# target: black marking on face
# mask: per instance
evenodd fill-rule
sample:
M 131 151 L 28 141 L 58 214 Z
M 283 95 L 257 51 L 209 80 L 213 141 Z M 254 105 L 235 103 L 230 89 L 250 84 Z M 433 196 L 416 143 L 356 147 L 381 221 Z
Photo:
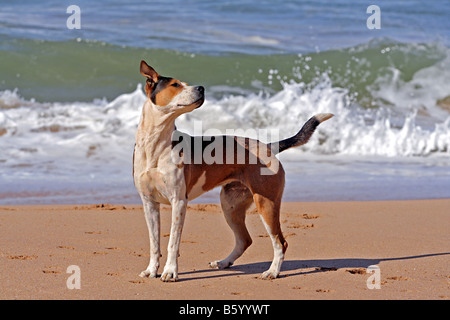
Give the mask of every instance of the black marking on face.
M 153 86 L 150 98 L 153 103 L 156 104 L 156 96 L 163 90 L 167 88 L 170 84 L 173 78 L 159 76 L 157 82 L 153 84 Z

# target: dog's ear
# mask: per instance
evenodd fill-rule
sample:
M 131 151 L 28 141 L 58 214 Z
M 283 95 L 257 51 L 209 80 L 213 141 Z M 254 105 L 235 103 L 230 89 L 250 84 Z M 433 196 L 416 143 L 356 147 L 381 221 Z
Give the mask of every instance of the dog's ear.
M 144 76 L 148 78 L 151 82 L 156 83 L 159 75 L 158 74 L 155 70 L 144 61 L 142 60 L 140 64 L 140 73 Z

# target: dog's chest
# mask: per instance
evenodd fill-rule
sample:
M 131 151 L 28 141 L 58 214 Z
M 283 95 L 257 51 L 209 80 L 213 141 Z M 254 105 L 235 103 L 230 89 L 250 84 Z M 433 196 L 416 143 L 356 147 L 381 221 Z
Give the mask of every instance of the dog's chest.
M 169 204 L 171 199 L 184 195 L 186 190 L 183 167 L 175 165 L 171 160 L 170 148 L 163 148 L 156 153 L 154 147 L 144 143 L 142 144 L 136 144 L 134 155 L 134 183 L 140 194 L 160 203 Z

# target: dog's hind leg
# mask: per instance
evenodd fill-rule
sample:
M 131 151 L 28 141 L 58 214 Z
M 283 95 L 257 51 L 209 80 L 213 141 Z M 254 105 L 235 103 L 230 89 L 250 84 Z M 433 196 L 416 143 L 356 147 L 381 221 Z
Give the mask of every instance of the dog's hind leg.
M 210 267 L 221 269 L 226 268 L 232 265 L 236 259 L 238 259 L 251 244 L 252 240 L 245 225 L 245 218 L 246 210 L 249 208 L 253 201 L 252 194 L 248 188 L 239 182 L 233 182 L 224 186 L 221 191 L 220 197 L 221 201 L 221 205 L 226 221 L 234 233 L 235 239 L 235 247 L 228 257 L 220 261 L 215 261 L 210 263 Z
M 144 197 L 142 197 L 144 213 L 145 213 L 145 219 L 148 227 L 150 244 L 150 261 L 148 266 L 146 270 L 142 271 L 139 276 L 142 277 L 148 277 L 155 278 L 159 267 L 160 251 L 160 204 L 147 199 Z
M 262 179 L 263 176 L 257 176 L 254 180 L 249 182 L 257 210 L 272 241 L 274 253 L 272 264 L 268 270 L 261 274 L 261 279 L 273 279 L 278 277 L 281 269 L 287 247 L 287 243 L 282 233 L 280 222 L 280 212 L 281 200 L 284 187 L 284 171 L 280 164 L 278 172 L 273 175 L 267 175 Z
M 268 270 L 261 274 L 261 279 L 276 279 L 279 275 L 284 258 L 285 252 L 287 248 L 287 243 L 284 238 L 282 233 L 279 219 L 280 209 L 280 201 L 277 199 L 272 199 L 260 194 L 254 194 L 255 203 L 264 225 L 272 241 L 274 253 L 272 264 Z

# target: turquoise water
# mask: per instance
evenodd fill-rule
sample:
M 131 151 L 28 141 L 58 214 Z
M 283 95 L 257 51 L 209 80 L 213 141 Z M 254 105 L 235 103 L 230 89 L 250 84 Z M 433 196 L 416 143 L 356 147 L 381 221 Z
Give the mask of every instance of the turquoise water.
M 335 117 L 322 125 L 309 144 L 280 156 L 288 172 L 285 200 L 357 200 L 439 198 L 450 196 L 450 24 L 448 17 L 450 1 L 376 1 L 381 10 L 381 30 L 369 30 L 366 25 L 368 3 L 361 1 L 170 1 L 76 1 L 81 11 L 81 30 L 71 30 L 66 27 L 67 8 L 73 1 L 2 1 L 0 16 L 0 203 L 139 202 L 131 180 L 131 156 L 134 134 L 144 99 L 138 67 L 141 59 L 145 59 L 161 74 L 206 87 L 206 101 L 203 107 L 177 120 L 178 129 L 192 132 L 195 121 L 202 121 L 203 129 L 278 129 L 281 138 L 293 135 L 312 114 L 319 112 L 333 112 Z M 198 201 L 217 201 L 217 194 L 213 193 Z

